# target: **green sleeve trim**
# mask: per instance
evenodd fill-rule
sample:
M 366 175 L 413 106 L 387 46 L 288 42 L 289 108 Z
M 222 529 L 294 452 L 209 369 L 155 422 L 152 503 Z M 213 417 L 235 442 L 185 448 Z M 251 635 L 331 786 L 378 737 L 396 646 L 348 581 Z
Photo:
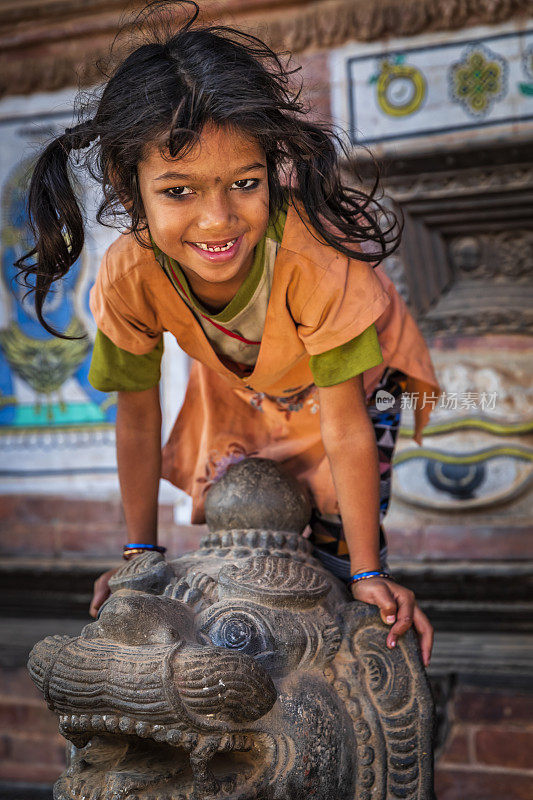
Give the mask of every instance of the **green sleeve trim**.
M 161 372 L 160 368 L 163 351 L 163 338 L 161 337 L 153 350 L 146 354 L 140 355 L 133 354 L 116 346 L 105 334 L 98 330 L 96 335 L 88 379 L 93 388 L 103 392 L 122 391 L 143 391 L 154 387 L 159 383 Z
M 320 387 L 324 387 L 336 385 L 356 376 L 369 369 L 382 363 L 383 359 L 375 325 L 373 324 L 358 336 L 346 343 L 321 354 L 310 356 L 309 364 L 314 378 L 315 384 Z

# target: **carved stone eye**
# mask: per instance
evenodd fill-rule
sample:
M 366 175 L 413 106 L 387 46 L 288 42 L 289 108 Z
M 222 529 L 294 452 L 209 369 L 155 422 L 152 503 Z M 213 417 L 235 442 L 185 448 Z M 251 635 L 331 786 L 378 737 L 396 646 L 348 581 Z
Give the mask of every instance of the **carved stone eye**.
M 271 650 L 273 645 L 270 633 L 260 620 L 252 617 L 252 615 L 243 611 L 230 613 L 226 612 L 211 614 L 204 621 L 199 631 L 200 641 L 209 642 L 217 646 L 240 651 L 253 656 L 257 656 Z
M 232 619 L 225 622 L 222 626 L 219 637 L 223 640 L 226 647 L 238 649 L 245 647 L 251 640 L 253 636 L 252 626 L 246 621 L 241 619 Z

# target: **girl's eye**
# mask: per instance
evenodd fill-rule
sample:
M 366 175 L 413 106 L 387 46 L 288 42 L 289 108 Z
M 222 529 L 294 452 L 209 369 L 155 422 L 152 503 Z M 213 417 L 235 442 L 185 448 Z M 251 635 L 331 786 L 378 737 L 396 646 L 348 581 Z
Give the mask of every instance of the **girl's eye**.
M 193 193 L 193 190 L 188 187 L 184 186 L 179 186 L 177 187 L 172 187 L 165 190 L 165 194 L 171 197 L 182 197 L 189 194 Z
M 256 188 L 259 183 L 259 179 L 242 179 L 234 182 L 233 185 L 235 188 L 243 190 L 248 190 Z

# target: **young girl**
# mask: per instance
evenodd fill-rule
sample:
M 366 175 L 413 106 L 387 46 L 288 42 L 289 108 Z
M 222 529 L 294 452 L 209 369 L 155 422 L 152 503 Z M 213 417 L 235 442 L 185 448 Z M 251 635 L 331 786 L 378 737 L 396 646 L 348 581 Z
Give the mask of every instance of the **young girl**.
M 317 555 L 339 575 L 349 580 L 354 598 L 379 606 L 383 621 L 391 626 L 386 643 L 391 648 L 412 623 L 419 634 L 424 664 L 429 664 L 433 629 L 409 590 L 397 584 L 384 570 L 385 542 L 379 524 L 388 504 L 390 464 L 399 418 L 398 397 L 403 390 L 438 390 L 426 345 L 392 284 L 376 265 L 397 245 L 394 228 L 381 229 L 376 217 L 382 210 L 372 196 L 342 184 L 335 136 L 323 126 L 311 122 L 290 86 L 289 73 L 277 56 L 256 38 L 225 27 L 196 27 L 197 6 L 189 20 L 174 36 L 138 47 L 118 68 L 105 87 L 92 117 L 53 141 L 40 157 L 33 175 L 29 203 L 36 248 L 17 263 L 29 284 L 34 282 L 36 313 L 45 328 L 55 334 L 43 317 L 43 303 L 52 283 L 66 274 L 83 247 L 83 221 L 67 173 L 69 153 L 92 146 L 105 197 L 99 216 L 120 204 L 128 213 L 128 230 L 108 249 L 91 295 L 91 308 L 98 326 L 90 377 L 96 389 L 119 392 L 116 430 L 118 469 L 128 534 L 127 558 L 157 546 L 157 496 L 161 475 L 193 496 L 192 522 L 202 523 L 205 492 L 231 462 L 253 455 L 275 459 L 308 487 L 314 505 L 313 532 Z M 194 361 L 185 401 L 161 457 L 161 417 L 158 389 L 163 331 L 170 331 Z M 96 581 L 91 612 L 94 616 L 107 595 L 108 572 Z M 418 440 L 428 415 L 424 408 L 417 413 L 415 436 Z M 384 411 L 374 405 L 376 395 L 395 404 Z

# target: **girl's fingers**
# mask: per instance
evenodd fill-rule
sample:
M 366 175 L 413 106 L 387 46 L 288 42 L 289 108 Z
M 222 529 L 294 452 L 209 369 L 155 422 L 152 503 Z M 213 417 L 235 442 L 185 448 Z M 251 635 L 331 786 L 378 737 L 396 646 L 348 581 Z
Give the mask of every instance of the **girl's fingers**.
M 387 636 L 386 643 L 389 648 L 395 647 L 399 636 L 403 634 L 413 625 L 419 637 L 422 659 L 425 666 L 429 666 L 433 642 L 433 628 L 428 618 L 417 605 L 414 593 L 408 589 L 394 584 L 392 589 L 386 582 L 366 581 L 354 585 L 352 589 L 355 599 L 378 606 L 382 620 L 385 624 L 392 625 Z
M 376 605 L 379 609 L 382 620 L 385 624 L 390 625 L 396 621 L 397 609 L 397 603 L 394 594 L 385 582 L 363 581 L 353 586 L 353 593 L 355 598 L 361 601 L 372 605 Z
M 95 588 L 94 594 L 91 603 L 89 612 L 92 617 L 96 618 L 99 609 L 107 598 L 109 596 L 110 592 L 107 586 L 104 586 L 99 588 Z
M 110 594 L 110 591 L 108 585 L 109 579 L 116 570 L 114 570 L 107 573 L 105 573 L 96 580 L 94 584 L 93 597 L 91 601 L 89 612 L 92 617 L 96 618 L 99 609 Z
M 421 610 L 418 606 L 415 606 L 414 615 L 414 626 L 419 636 L 419 640 L 423 663 L 425 667 L 429 666 L 433 644 L 434 636 L 433 628 L 427 616 Z
M 415 596 L 411 591 L 403 588 L 395 593 L 398 604 L 398 609 L 396 621 L 389 633 L 387 637 L 387 647 L 394 647 L 399 636 L 406 632 L 411 626 L 413 622 L 415 603 Z

